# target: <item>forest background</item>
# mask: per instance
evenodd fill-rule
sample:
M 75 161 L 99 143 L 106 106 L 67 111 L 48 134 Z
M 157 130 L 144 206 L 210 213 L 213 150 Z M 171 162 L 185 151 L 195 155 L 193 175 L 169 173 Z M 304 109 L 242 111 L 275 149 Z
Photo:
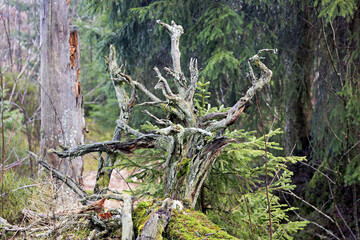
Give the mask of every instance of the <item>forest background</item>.
M 360 144 L 360 87 L 359 83 L 360 65 L 360 2 L 355 0 L 277 1 L 125 1 L 107 0 L 103 1 L 72 1 L 71 14 L 71 25 L 76 25 L 79 32 L 81 55 L 81 83 L 87 127 L 90 131 L 86 138 L 87 142 L 111 139 L 119 111 L 114 89 L 108 75 L 103 57 L 109 53 L 109 45 L 114 44 L 121 60 L 132 77 L 138 79 L 149 89 L 155 85 L 156 74 L 152 67 L 164 68 L 171 61 L 170 46 L 167 35 L 155 22 L 158 18 L 167 23 L 173 20 L 185 29 L 180 45 L 183 59 L 198 58 L 201 77 L 210 83 L 206 90 L 212 94 L 207 102 L 213 106 L 231 106 L 245 93 L 250 84 L 246 60 L 263 48 L 278 48 L 278 55 L 268 55 L 265 62 L 273 71 L 272 80 L 247 107 L 233 129 L 255 130 L 258 138 L 264 133 L 280 128 L 284 133 L 271 137 L 285 150 L 276 150 L 287 156 L 306 156 L 307 161 L 288 166 L 293 171 L 292 182 L 297 186 L 293 191 L 294 196 L 281 196 L 282 202 L 289 201 L 298 208 L 292 217 L 300 216 L 311 223 L 301 232 L 301 236 L 321 236 L 327 234 L 317 224 L 330 231 L 340 239 L 360 239 L 359 224 Z M 5 177 L 12 181 L 34 175 L 38 167 L 26 151 L 37 152 L 40 142 L 39 95 L 39 2 L 30 0 L 0 2 L 1 37 L 0 48 L 0 63 L 2 83 L 2 118 L 3 144 L 9 140 L 6 156 Z M 135 108 L 132 125 L 139 128 L 148 119 L 142 112 L 145 108 Z M 2 206 L 7 205 L 6 200 L 2 197 Z M 185 60 L 183 69 L 187 69 Z M 320 214 L 315 208 L 325 214 Z

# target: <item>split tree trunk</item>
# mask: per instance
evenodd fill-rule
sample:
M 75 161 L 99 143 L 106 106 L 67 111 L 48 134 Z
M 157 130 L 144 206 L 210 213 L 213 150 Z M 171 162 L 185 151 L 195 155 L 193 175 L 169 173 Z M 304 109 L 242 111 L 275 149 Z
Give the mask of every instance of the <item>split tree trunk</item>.
M 55 154 L 46 152 L 49 148 L 55 148 L 59 145 L 70 147 L 83 144 L 85 125 L 82 109 L 82 103 L 81 88 L 79 80 L 80 68 L 80 51 L 78 39 L 78 35 L 76 29 L 70 32 L 69 23 L 69 1 L 42 0 L 41 5 L 40 41 L 41 47 L 40 57 L 41 59 L 40 72 L 41 86 L 41 155 L 56 168 L 60 168 L 62 171 L 75 179 L 81 180 L 83 167 L 82 158 L 78 157 L 69 161 L 59 159 Z

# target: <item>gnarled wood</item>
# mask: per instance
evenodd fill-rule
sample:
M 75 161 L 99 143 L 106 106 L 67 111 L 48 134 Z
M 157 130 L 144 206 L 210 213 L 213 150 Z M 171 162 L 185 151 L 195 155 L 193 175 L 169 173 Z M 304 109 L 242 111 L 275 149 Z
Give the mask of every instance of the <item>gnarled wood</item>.
M 115 49 L 111 47 L 108 61 L 121 111 L 125 112 L 131 104 L 130 99 L 134 97 L 134 89 L 138 90 L 147 96 L 152 102 L 142 103 L 161 108 L 171 115 L 166 119 L 161 119 L 148 111 L 146 113 L 154 119 L 156 123 L 165 127 L 153 131 L 153 134 L 145 134 L 131 128 L 128 124 L 127 119 L 118 119 L 117 124 L 117 131 L 122 134 L 134 135 L 137 139 L 127 142 L 118 142 L 114 141 L 80 146 L 61 152 L 56 152 L 60 157 L 77 156 L 92 152 L 106 152 L 110 155 L 117 151 L 128 153 L 140 148 L 161 147 L 167 151 L 166 161 L 164 165 L 165 171 L 164 187 L 166 196 L 183 201 L 188 207 L 194 207 L 198 198 L 200 190 L 213 165 L 221 151 L 234 140 L 222 136 L 223 130 L 234 124 L 252 97 L 266 84 L 271 80 L 272 72 L 261 60 L 260 53 L 267 51 L 276 51 L 271 49 L 260 50 L 256 55 L 250 58 L 248 62 L 252 79 L 252 85 L 245 94 L 226 113 L 213 113 L 200 117 L 194 108 L 193 99 L 199 74 L 196 60 L 191 58 L 189 67 L 190 73 L 188 86 L 186 79 L 181 70 L 179 44 L 180 37 L 183 32 L 182 27 L 174 22 L 169 25 L 160 21 L 156 21 L 170 32 L 173 64 L 173 69 L 164 68 L 174 78 L 177 89 L 177 93 L 172 90 L 168 81 L 161 73 L 158 68 L 154 68 L 157 74 L 158 81 L 155 87 L 161 89 L 164 100 L 154 95 L 141 84 L 133 79 L 117 66 L 115 57 Z M 163 226 L 166 222 L 160 213 L 153 213 L 149 226 Z M 123 88 L 127 83 L 133 89 L 130 98 Z M 256 79 L 252 65 L 255 66 L 259 73 Z M 100 160 L 99 169 L 106 165 L 106 161 Z M 150 229 L 146 237 L 155 237 Z M 148 228 L 155 231 L 153 227 Z

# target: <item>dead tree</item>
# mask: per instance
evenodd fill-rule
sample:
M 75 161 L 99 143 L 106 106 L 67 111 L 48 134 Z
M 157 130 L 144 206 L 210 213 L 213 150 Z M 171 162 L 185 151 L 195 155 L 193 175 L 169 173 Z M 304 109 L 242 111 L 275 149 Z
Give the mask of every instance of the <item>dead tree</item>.
M 75 158 L 71 162 L 60 159 L 55 155 L 47 152 L 48 149 L 56 147 L 60 144 L 66 146 L 72 147 L 84 143 L 85 123 L 82 108 L 82 103 L 81 88 L 79 80 L 80 68 L 80 49 L 78 39 L 78 33 L 76 29 L 71 29 L 69 25 L 69 1 L 45 1 L 41 1 L 40 22 L 40 56 L 41 62 L 40 66 L 41 92 L 41 141 L 40 145 L 42 158 L 43 157 L 56 168 L 59 168 L 74 178 L 81 184 L 82 178 L 83 162 L 81 157 Z
M 176 87 L 176 94 L 170 87 L 167 80 L 156 66 L 154 69 L 157 73 L 158 81 L 154 88 L 162 90 L 162 99 L 152 93 L 139 82 L 133 79 L 118 66 L 114 46 L 110 46 L 110 53 L 107 59 L 112 81 L 114 85 L 120 109 L 120 117 L 117 123 L 113 141 L 78 146 L 61 152 L 56 152 L 59 157 L 76 157 L 92 152 L 105 152 L 111 155 L 118 151 L 129 153 L 136 149 L 157 147 L 166 150 L 167 154 L 165 169 L 164 187 L 166 196 L 181 201 L 190 207 L 194 207 L 203 183 L 208 175 L 212 165 L 224 147 L 234 141 L 223 136 L 224 129 L 235 123 L 244 109 L 247 102 L 266 84 L 270 81 L 273 72 L 261 62 L 260 53 L 264 51 L 277 51 L 270 49 L 261 50 L 248 61 L 253 84 L 242 97 L 226 112 L 212 113 L 200 117 L 194 107 L 194 96 L 199 75 L 197 60 L 192 58 L 189 65 L 190 77 L 185 77 L 180 65 L 180 56 L 179 43 L 183 30 L 182 26 L 178 25 L 173 22 L 169 25 L 158 20 L 157 22 L 167 29 L 171 38 L 171 54 L 173 62 L 173 68 L 165 68 L 166 72 L 174 79 Z M 168 119 L 160 119 L 147 111 L 146 112 L 161 128 L 151 133 L 142 133 L 130 127 L 128 123 L 133 108 L 135 104 L 135 97 L 137 92 L 143 92 L 151 101 L 138 104 L 160 108 L 167 113 Z M 110 180 L 111 172 L 104 173 L 104 166 L 108 167 L 114 164 L 114 160 L 99 163 L 98 175 L 106 176 Z M 123 135 L 134 135 L 136 139 L 129 142 L 120 141 Z M 257 78 L 251 66 L 255 67 L 260 71 Z M 126 85 L 130 86 L 132 92 L 128 93 L 125 89 Z M 103 184 L 97 183 L 97 186 L 108 187 Z M 98 177 L 98 181 L 109 183 Z M 178 171 L 184 172 L 179 176 Z

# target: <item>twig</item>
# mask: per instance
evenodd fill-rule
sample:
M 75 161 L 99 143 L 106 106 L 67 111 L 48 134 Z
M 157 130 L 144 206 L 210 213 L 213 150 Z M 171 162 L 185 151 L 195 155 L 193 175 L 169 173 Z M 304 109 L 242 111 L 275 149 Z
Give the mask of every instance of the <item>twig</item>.
M 350 151 L 360 143 L 360 140 L 357 142 L 343 154 L 342 157 L 346 156 Z
M 24 161 L 29 158 L 29 155 L 27 156 L 26 157 L 15 162 L 10 164 L 6 165 L 4 170 L 7 170 L 20 164 Z
M 156 121 L 156 123 L 161 125 L 168 126 L 172 124 L 172 122 L 170 120 L 162 119 L 157 118 L 157 117 L 149 112 L 150 111 L 145 110 L 142 112 L 146 112 L 145 113 Z
M 123 176 L 117 168 L 116 171 L 116 172 L 122 179 L 128 187 L 132 194 L 133 194 L 133 190 L 130 185 Z
M 292 210 L 297 217 L 301 220 L 311 222 L 309 223 L 313 224 L 323 230 L 328 234 L 335 238 L 335 239 L 340 240 L 340 238 L 339 238 L 335 235 L 329 230 L 315 222 L 309 220 L 302 217 L 294 210 Z M 284 195 L 284 191 L 282 194 L 283 195 L 283 199 L 287 202 L 287 204 L 290 208 L 292 207 Z
M 333 223 L 335 223 L 335 221 L 329 216 L 317 208 L 313 205 L 301 198 L 295 194 L 290 190 L 286 191 L 281 191 L 280 189 L 280 192 L 293 196 L 301 201 L 312 208 L 319 213 L 328 219 Z
M 98 88 L 106 82 L 106 80 L 103 81 L 96 86 L 85 94 L 83 96 L 84 98 L 90 95 Z
M 20 223 L 18 228 L 20 228 L 24 221 L 26 217 L 26 215 L 25 213 Z M 13 240 L 15 236 L 16 236 L 19 231 L 18 229 L 10 239 L 11 240 Z
M 346 239 L 342 230 L 339 224 L 336 219 L 335 217 L 334 219 L 335 223 L 342 236 L 343 239 Z M 332 189 L 329 183 L 328 182 L 329 187 L 330 197 L 331 200 L 334 200 L 334 197 Z M 336 201 L 334 201 L 334 205 L 337 206 Z
M 343 217 L 337 206 L 337 204 L 335 204 L 335 207 L 338 213 L 338 214 L 342 220 L 344 224 L 347 228 L 351 234 L 354 238 L 354 239 L 358 239 L 357 238 L 347 223 Z
M 83 198 L 88 195 L 87 194 L 85 191 L 83 191 L 73 179 L 63 174 L 50 166 L 45 162 L 40 159 L 37 155 L 31 152 L 29 152 L 39 164 L 41 164 L 44 168 L 50 172 L 52 176 L 54 176 L 63 182 L 78 195 L 82 198 Z
M 26 188 L 35 187 L 41 185 L 39 184 L 30 184 L 32 185 L 27 185 L 14 189 L 11 190 L 11 191 L 4 193 L 2 193 L 1 197 L 2 197 L 10 192 L 12 192 Z
M 279 173 L 286 164 L 288 160 L 288 157 L 286 157 L 286 160 L 278 170 L 272 179 L 269 185 L 270 186 L 271 186 L 273 182 L 278 175 Z M 294 146 L 290 154 L 288 155 L 291 156 L 296 146 L 296 144 L 294 144 Z
M 336 66 L 336 64 L 331 53 L 330 48 L 328 44 L 328 43 L 325 31 L 324 23 L 322 18 L 320 18 L 320 19 L 322 26 L 322 31 L 324 39 L 327 49 L 331 62 L 335 72 L 339 79 L 339 81 L 342 87 L 344 86 L 344 84 L 341 78 L 341 75 Z
M 329 180 L 331 183 L 336 184 L 335 181 L 334 181 L 328 176 L 324 173 L 319 170 L 319 169 L 312 166 L 311 165 L 304 162 L 299 162 L 302 164 L 311 168 L 319 173 Z
M 268 159 L 267 142 L 265 130 L 265 128 L 262 115 L 258 102 L 256 91 L 255 92 L 255 96 L 257 108 L 260 118 L 262 127 L 264 140 L 265 144 L 265 186 L 267 202 L 268 206 L 269 224 L 269 230 L 270 240 L 272 240 L 273 234 L 272 224 L 271 211 L 271 203 L 269 198 L 269 194 L 268 175 Z M 284 165 L 286 163 L 285 161 Z M 276 174 L 274 177 L 275 178 Z
M 3 110 L 2 113 L 2 129 L 3 147 L 4 150 L 3 155 L 3 159 L 2 163 L 0 181 L 0 185 L 1 185 L 3 178 L 5 161 L 6 157 L 6 153 L 10 144 L 10 142 L 13 136 L 15 128 L 17 124 L 18 118 L 20 114 L 21 110 L 24 100 L 26 93 L 26 91 L 23 95 L 21 102 L 21 107 L 18 112 L 17 115 L 16 119 L 14 124 L 9 138 L 5 149 L 4 145 L 4 141 L 3 120 Z M 3 88 L 4 88 L 2 75 L 1 74 L 2 99 L 3 101 Z

